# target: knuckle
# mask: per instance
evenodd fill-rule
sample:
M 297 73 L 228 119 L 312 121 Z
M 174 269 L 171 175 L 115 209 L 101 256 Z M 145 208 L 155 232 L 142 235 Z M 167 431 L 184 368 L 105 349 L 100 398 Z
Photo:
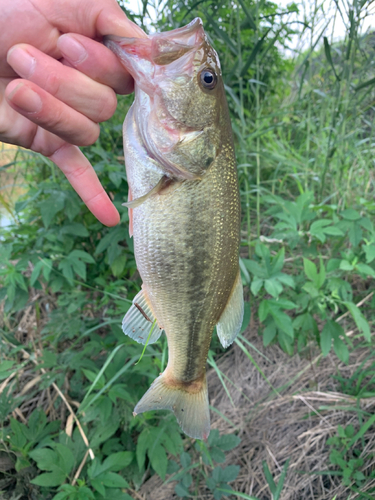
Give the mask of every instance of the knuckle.
M 92 123 L 92 125 L 86 129 L 84 135 L 81 131 L 81 135 L 77 138 L 76 134 L 75 136 L 74 134 L 74 144 L 78 145 L 79 146 L 86 146 L 94 144 L 97 140 L 99 136 L 100 132 L 100 129 L 98 124 L 94 123 Z
M 61 82 L 61 78 L 54 72 L 50 72 L 46 77 L 44 88 L 46 91 L 52 95 L 56 96 L 59 94 Z
M 110 91 L 105 99 L 104 98 L 103 104 L 101 108 L 98 113 L 97 120 L 99 122 L 105 121 L 112 117 L 116 109 L 117 105 L 117 99 L 115 94 L 111 89 Z

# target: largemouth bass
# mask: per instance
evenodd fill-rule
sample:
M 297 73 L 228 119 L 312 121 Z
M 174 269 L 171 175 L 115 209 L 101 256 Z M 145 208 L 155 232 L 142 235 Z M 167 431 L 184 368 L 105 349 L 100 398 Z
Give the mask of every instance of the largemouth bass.
M 173 411 L 183 431 L 193 438 L 207 438 L 210 430 L 209 404 L 206 377 L 206 362 L 214 326 L 224 348 L 232 343 L 241 328 L 243 315 L 243 290 L 239 271 L 240 201 L 231 125 L 218 56 L 208 41 L 199 18 L 185 27 L 139 39 L 107 37 L 105 44 L 116 53 L 135 81 L 135 100 L 126 117 L 123 131 L 125 159 L 129 191 L 130 230 L 133 235 L 137 266 L 143 281 L 142 290 L 135 298 L 123 321 L 123 332 L 138 342 L 146 343 L 152 324 L 157 322 L 148 342 L 156 342 L 163 330 L 167 334 L 169 359 L 166 369 L 153 383 L 134 409 L 134 415 L 150 410 L 165 409 Z

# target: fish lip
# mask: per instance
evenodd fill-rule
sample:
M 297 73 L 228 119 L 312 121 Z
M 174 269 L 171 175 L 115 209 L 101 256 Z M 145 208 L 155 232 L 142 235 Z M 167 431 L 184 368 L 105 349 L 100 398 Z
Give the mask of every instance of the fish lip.
M 144 52 L 140 57 L 148 60 L 154 64 L 163 66 L 170 63 L 165 61 L 170 56 L 173 58 L 174 53 L 177 60 L 183 55 L 188 53 L 194 50 L 198 50 L 207 39 L 206 35 L 203 28 L 203 22 L 198 16 L 185 26 L 165 32 L 151 34 L 144 38 L 128 37 L 123 37 L 115 35 L 105 35 L 103 38 L 104 45 L 116 54 L 122 61 L 121 52 L 121 47 L 126 53 L 126 46 L 134 45 L 140 47 L 144 46 Z
M 165 32 L 151 34 L 146 36 L 141 40 L 148 40 L 154 37 L 161 38 L 170 38 L 176 35 L 182 35 L 191 32 L 197 31 L 201 27 L 203 32 L 203 23 L 200 17 L 195 17 L 191 22 L 184 26 L 176 29 Z M 109 35 L 111 34 L 103 36 L 103 41 L 104 45 L 108 46 L 108 42 L 120 43 L 124 45 L 129 45 L 142 39 L 137 37 L 123 37 L 116 35 Z

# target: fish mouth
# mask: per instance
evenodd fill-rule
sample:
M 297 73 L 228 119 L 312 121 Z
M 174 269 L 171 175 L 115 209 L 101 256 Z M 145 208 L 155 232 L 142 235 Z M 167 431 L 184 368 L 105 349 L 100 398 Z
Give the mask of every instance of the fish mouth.
M 200 18 L 196 18 L 187 25 L 167 32 L 158 33 L 150 35 L 145 38 L 131 38 L 108 35 L 103 38 L 103 43 L 119 57 L 124 62 L 129 63 L 128 57 L 124 61 L 124 52 L 130 56 L 139 60 L 145 59 L 152 63 L 162 66 L 170 64 L 192 50 L 197 49 L 206 40 L 206 36 L 204 32 L 202 20 Z M 128 67 L 130 73 L 132 68 Z M 131 75 L 136 79 L 136 75 Z

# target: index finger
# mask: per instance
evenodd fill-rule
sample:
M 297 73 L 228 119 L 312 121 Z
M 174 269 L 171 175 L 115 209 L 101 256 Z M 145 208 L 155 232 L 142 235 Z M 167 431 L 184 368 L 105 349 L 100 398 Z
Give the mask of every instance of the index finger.
M 81 198 L 88 208 L 99 221 L 107 226 L 114 226 L 119 223 L 120 217 L 118 212 L 100 182 L 93 167 L 77 146 L 65 143 L 61 147 L 56 150 L 49 158 L 61 169 L 74 189 Z

